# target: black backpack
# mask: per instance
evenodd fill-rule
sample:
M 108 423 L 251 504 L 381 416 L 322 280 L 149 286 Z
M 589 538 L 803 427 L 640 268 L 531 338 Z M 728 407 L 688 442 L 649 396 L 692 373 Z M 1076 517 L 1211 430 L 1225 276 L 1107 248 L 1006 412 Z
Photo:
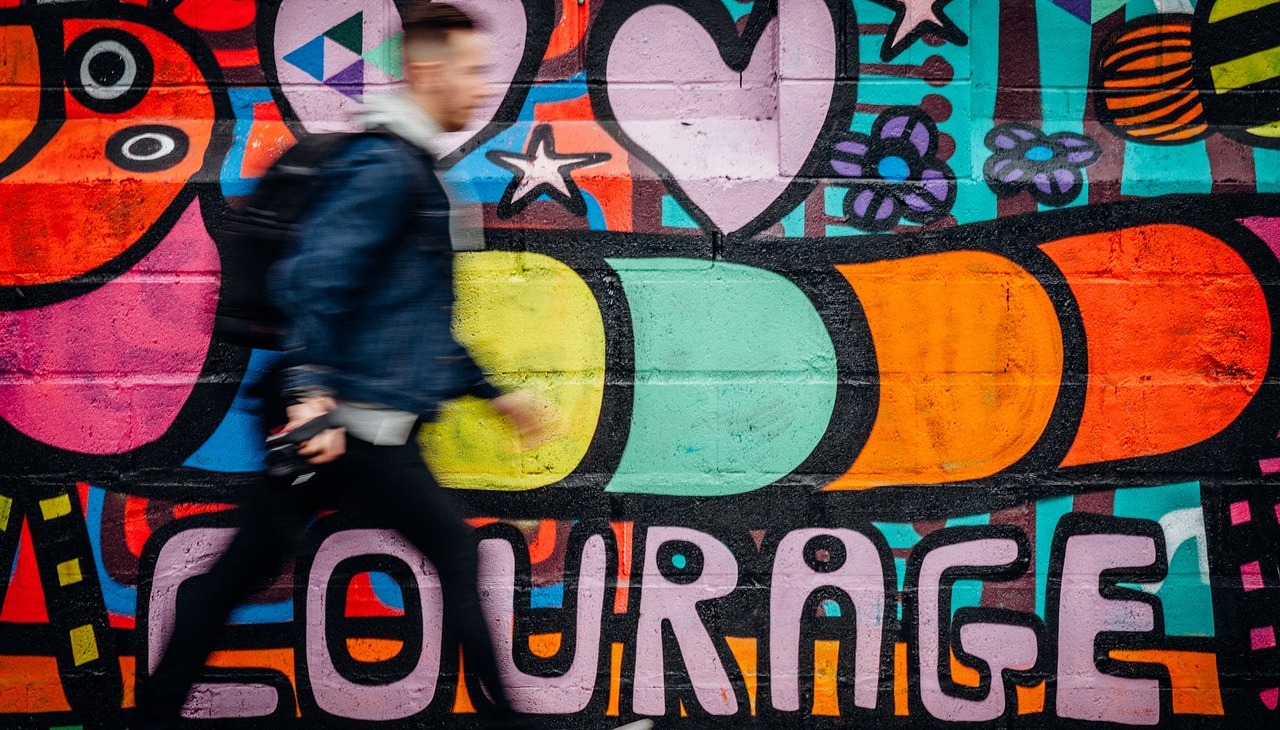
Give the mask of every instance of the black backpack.
M 271 301 L 267 294 L 267 272 L 286 252 L 295 236 L 299 224 L 321 191 L 327 161 L 354 139 L 370 134 L 395 136 L 384 130 L 376 129 L 360 133 L 332 133 L 309 135 L 287 150 L 265 173 L 244 207 L 231 213 L 224 226 L 226 237 L 222 252 L 222 290 L 215 321 L 215 333 L 230 342 L 259 349 L 280 350 L 289 319 Z

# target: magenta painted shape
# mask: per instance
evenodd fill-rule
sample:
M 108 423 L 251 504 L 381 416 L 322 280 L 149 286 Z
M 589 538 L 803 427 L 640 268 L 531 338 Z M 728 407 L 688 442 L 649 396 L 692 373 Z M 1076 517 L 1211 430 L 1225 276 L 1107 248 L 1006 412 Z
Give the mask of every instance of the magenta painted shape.
M 1243 589 L 1247 592 L 1257 590 L 1264 587 L 1264 583 L 1259 562 L 1255 561 L 1241 565 L 1240 569 L 1242 578 Z
M 1280 472 L 1280 457 L 1259 460 L 1259 465 L 1261 473 L 1265 475 L 1271 475 Z
M 792 712 L 800 710 L 800 657 L 802 645 L 807 649 L 809 645 L 801 636 L 804 608 L 810 596 L 820 588 L 833 587 L 844 593 L 854 605 L 856 628 L 854 667 L 854 705 L 870 709 L 876 708 L 879 676 L 882 658 L 885 604 L 885 581 L 882 558 L 875 544 L 861 533 L 847 529 L 810 528 L 792 531 L 780 542 L 775 555 L 770 594 L 770 664 L 772 680 L 771 698 L 775 709 Z M 819 573 L 807 564 L 804 557 L 805 545 L 817 536 L 831 536 L 844 546 L 846 558 L 837 570 Z M 841 667 L 841 675 L 849 674 L 848 669 Z
M 1275 710 L 1280 700 L 1280 688 L 1271 688 L 1260 691 L 1259 695 L 1261 700 L 1266 707 L 1271 710 Z
M 1273 626 L 1253 628 L 1250 632 L 1250 637 L 1251 647 L 1254 651 L 1273 648 L 1276 646 L 1275 630 Z
M 1251 521 L 1251 512 L 1249 503 L 1243 500 L 1235 502 L 1230 505 L 1230 518 L 1233 526 Z M 1280 515 L 1280 505 L 1278 505 L 1277 514 Z
M 1256 216 L 1239 219 L 1239 221 L 1264 241 L 1276 256 L 1280 259 L 1280 218 L 1274 217 Z
M 169 430 L 195 386 L 209 349 L 220 280 L 220 263 L 216 246 L 206 231 L 198 203 L 193 201 L 161 243 L 129 271 L 87 294 L 59 303 L 24 311 L 0 312 L 0 389 L 0 417 L 30 438 L 67 451 L 99 455 L 124 453 L 159 439 Z
M 609 50 L 607 79 L 609 102 L 622 133 L 660 163 L 670 175 L 666 184 L 680 189 L 723 233 L 739 230 L 760 215 L 789 186 L 821 134 L 833 98 L 837 51 L 835 25 L 824 0 L 783 0 L 759 40 L 749 65 L 741 74 L 726 66 L 706 29 L 683 10 L 666 4 L 648 6 L 632 15 L 619 30 Z

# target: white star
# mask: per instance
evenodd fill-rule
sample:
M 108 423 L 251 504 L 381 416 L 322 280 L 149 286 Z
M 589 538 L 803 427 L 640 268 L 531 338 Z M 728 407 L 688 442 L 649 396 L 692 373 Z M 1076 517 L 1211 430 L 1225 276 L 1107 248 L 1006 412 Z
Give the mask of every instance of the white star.
M 485 155 L 493 162 L 516 174 L 499 204 L 499 215 L 504 218 L 513 216 L 543 194 L 550 196 L 571 212 L 580 215 L 586 215 L 586 205 L 579 188 L 572 178 L 571 171 L 578 168 L 600 164 L 612 156 L 606 153 L 556 154 L 552 126 L 544 124 L 534 129 L 523 153 L 493 150 Z

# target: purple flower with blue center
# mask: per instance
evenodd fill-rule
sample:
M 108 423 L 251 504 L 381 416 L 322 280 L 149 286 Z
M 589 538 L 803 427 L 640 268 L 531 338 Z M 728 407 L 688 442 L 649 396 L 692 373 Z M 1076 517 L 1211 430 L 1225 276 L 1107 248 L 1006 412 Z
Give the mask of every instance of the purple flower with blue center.
M 850 189 L 844 200 L 844 211 L 851 225 L 866 231 L 884 231 L 892 229 L 902 219 L 919 224 L 931 223 L 945 216 L 955 202 L 956 190 L 953 172 L 937 157 L 938 135 L 936 124 L 924 111 L 916 107 L 898 106 L 883 111 L 874 122 L 870 135 L 852 133 L 834 145 L 830 166 L 839 175 L 849 180 L 843 184 Z
M 993 153 L 984 164 L 984 175 L 989 186 L 999 198 L 1014 197 L 1026 189 L 1036 201 L 1051 206 L 1063 206 L 1074 200 L 1083 188 L 1083 169 L 1095 163 L 1101 156 L 1101 147 L 1090 138 L 1070 132 L 1059 132 L 1046 135 L 1040 129 L 1013 121 L 994 128 L 986 135 L 985 144 Z

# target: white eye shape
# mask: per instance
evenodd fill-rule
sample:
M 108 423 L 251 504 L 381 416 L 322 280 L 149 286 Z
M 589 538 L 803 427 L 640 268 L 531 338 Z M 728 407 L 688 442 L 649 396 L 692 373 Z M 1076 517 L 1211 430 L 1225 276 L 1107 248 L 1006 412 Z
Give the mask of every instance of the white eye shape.
M 79 78 L 85 93 L 95 99 L 106 101 L 118 99 L 128 93 L 137 80 L 139 67 L 138 62 L 131 50 L 118 40 L 102 40 L 93 44 L 85 53 L 80 63 Z
M 110 136 L 106 142 L 105 153 L 109 160 L 122 169 L 140 173 L 160 172 L 176 166 L 186 158 L 190 150 L 189 136 L 179 128 L 166 125 L 137 125 L 124 128 Z
M 149 51 L 137 37 L 118 29 L 98 28 L 83 34 L 70 43 L 63 60 L 68 89 L 76 101 L 95 112 L 105 114 L 118 114 L 129 110 L 145 98 L 153 82 L 154 62 Z
M 141 162 L 148 162 L 160 159 L 172 153 L 178 145 L 171 136 L 158 132 L 145 132 L 129 138 L 123 142 L 120 149 L 122 155 L 128 159 Z

